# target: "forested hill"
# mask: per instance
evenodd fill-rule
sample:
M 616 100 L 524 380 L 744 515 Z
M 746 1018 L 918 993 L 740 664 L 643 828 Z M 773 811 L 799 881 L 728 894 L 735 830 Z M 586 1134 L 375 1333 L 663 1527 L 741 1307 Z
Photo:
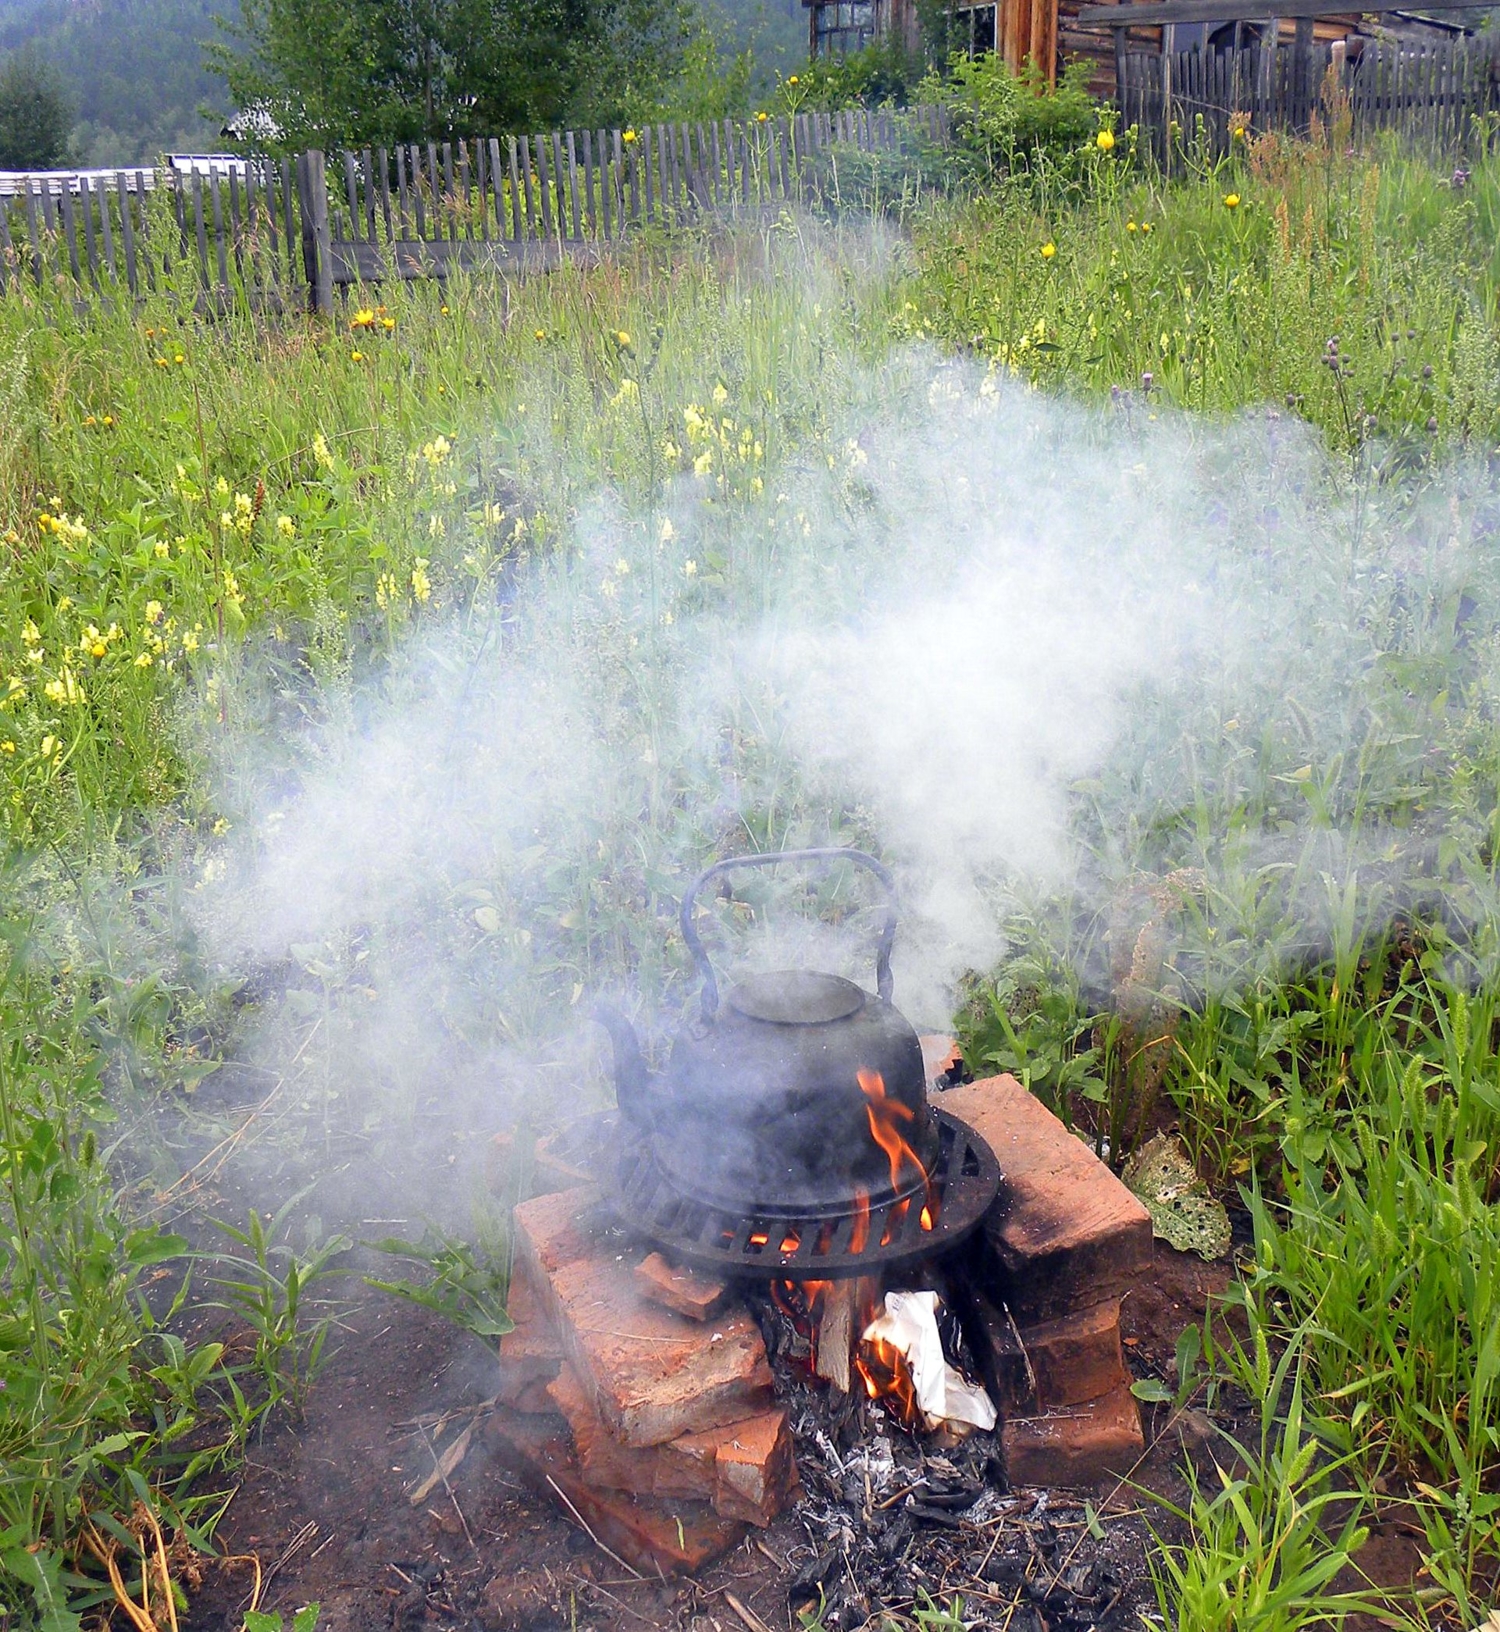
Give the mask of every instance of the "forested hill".
M 201 40 L 215 36 L 214 14 L 233 9 L 225 0 L 0 0 L 0 53 L 30 42 L 61 71 L 79 120 L 73 137 L 79 161 L 93 166 L 148 161 L 161 151 L 190 151 L 216 147 L 225 102 L 223 85 L 203 70 Z M 220 116 L 205 123 L 196 110 L 205 104 Z
M 72 100 L 76 121 L 73 142 L 77 162 L 98 167 L 150 161 L 161 152 L 217 150 L 223 146 L 219 133 L 230 105 L 223 83 L 204 70 L 202 42 L 218 35 L 214 16 L 237 13 L 236 0 L 0 0 L 0 54 L 30 43 L 59 69 Z M 795 72 L 805 53 L 805 13 L 799 0 L 702 0 L 703 10 L 724 51 L 754 47 L 757 69 L 746 88 L 746 96 L 762 95 L 777 73 Z M 211 110 L 211 119 L 199 117 L 200 107 Z

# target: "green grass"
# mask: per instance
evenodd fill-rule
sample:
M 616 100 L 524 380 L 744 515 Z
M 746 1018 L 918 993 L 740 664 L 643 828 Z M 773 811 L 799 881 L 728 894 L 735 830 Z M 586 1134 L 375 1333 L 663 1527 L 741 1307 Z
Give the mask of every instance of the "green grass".
M 1193 571 L 1265 610 L 1265 650 L 1207 660 L 1197 689 L 1128 668 L 1127 731 L 1062 797 L 1072 846 L 1045 886 L 997 868 L 984 897 L 1009 946 L 998 968 L 975 970 L 960 1021 L 971 1062 L 1014 1069 L 1117 1159 L 1154 1119 L 1174 1118 L 1203 1174 L 1252 1209 L 1256 1243 L 1243 1294 L 1266 1349 L 1214 1355 L 1214 1375 L 1256 1400 L 1263 1432 L 1186 1506 L 1186 1546 L 1162 1557 L 1163 1594 L 1194 1624 L 1273 1628 L 1336 1622 L 1344 1605 L 1309 1607 L 1386 1488 L 1409 1495 L 1425 1530 L 1429 1596 L 1403 1613 L 1477 1621 L 1499 1568 L 1493 1297 L 1500 742 L 1494 707 L 1500 580 L 1489 545 L 1500 378 L 1493 338 L 1497 167 L 1477 163 L 1468 187 L 1395 152 L 1372 161 L 1269 144 L 1169 187 L 1136 169 L 1121 142 L 919 219 L 909 247 L 864 224 L 645 246 L 619 264 L 509 287 L 475 282 L 384 291 L 373 324 L 195 318 L 186 290 L 80 316 L 48 292 L 0 302 L 0 626 L 6 931 L 0 1000 L 0 1364 L 0 1603 L 87 1602 L 84 1507 L 118 1544 L 137 1500 L 207 1546 L 227 1469 L 272 1402 L 300 1403 L 322 1347 L 302 1308 L 338 1241 L 297 1250 L 255 1219 L 213 1275 L 254 1328 L 260 1364 L 234 1371 L 170 1330 L 187 1247 L 151 1227 L 150 1194 L 178 1177 L 152 1118 L 212 1133 L 192 1094 L 223 1057 L 255 1051 L 287 1069 L 281 1169 L 336 1166 L 359 1138 L 409 1145 L 432 1076 L 459 1063 L 513 1116 L 538 1080 L 585 1100 L 600 1083 L 576 1018 L 583 993 L 617 982 L 670 1009 L 692 983 L 671 915 L 682 875 L 722 848 L 847 840 L 900 849 L 836 766 L 799 755 L 787 681 L 723 676 L 752 637 L 854 621 L 890 575 L 930 568 L 922 527 L 970 517 L 949 479 L 1000 424 L 1014 432 L 1013 499 L 1028 473 L 1065 507 L 1102 606 L 1132 575 L 1133 466 L 1188 470 L 1157 506 L 1183 536 L 1157 558 L 1171 592 Z M 254 912 L 296 898 L 266 859 L 329 861 L 317 824 L 373 788 L 397 815 L 376 907 L 276 941 Z M 434 1235 L 432 1295 L 491 1333 L 503 1326 L 490 1267 Z M 454 1052 L 431 1060 L 388 1045 L 403 990 L 431 1005 Z M 203 903 L 251 902 L 242 940 L 205 938 Z M 257 958 L 287 966 L 271 997 L 246 1003 L 241 984 Z M 435 787 L 441 808 L 425 850 L 399 818 Z M 1083 447 L 1097 476 L 1047 485 L 1047 459 Z M 935 375 L 920 340 L 975 353 L 972 374 Z M 1090 410 L 993 390 L 1010 371 Z M 955 785 L 987 785 L 981 743 Z

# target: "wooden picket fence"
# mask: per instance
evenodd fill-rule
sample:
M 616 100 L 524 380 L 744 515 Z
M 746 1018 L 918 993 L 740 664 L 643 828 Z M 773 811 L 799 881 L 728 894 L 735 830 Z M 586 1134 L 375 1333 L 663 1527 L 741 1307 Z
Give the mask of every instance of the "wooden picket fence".
M 166 286 L 190 290 L 200 306 L 223 309 L 242 299 L 258 309 L 332 310 L 337 289 L 392 279 L 445 278 L 454 270 L 530 271 L 599 256 L 608 246 L 647 227 L 670 230 L 704 218 L 732 218 L 837 198 L 849 153 L 891 153 L 948 139 L 944 109 L 924 106 L 902 112 L 862 110 L 739 121 L 705 122 L 373 148 L 331 156 L 312 150 L 292 160 L 197 160 L 188 168 L 20 177 L 0 199 L 0 295 L 53 287 L 77 300 L 122 293 L 134 299 Z
M 1139 126 L 1167 166 L 1184 144 L 1203 145 L 1217 157 L 1232 144 L 1237 127 L 1256 134 L 1275 129 L 1307 136 L 1318 121 L 1328 128 L 1347 118 L 1351 139 L 1360 142 L 1378 131 L 1394 131 L 1407 141 L 1434 152 L 1451 153 L 1487 143 L 1500 105 L 1489 46 L 1477 40 L 1456 37 L 1435 43 L 1368 41 L 1357 59 L 1347 59 L 1341 45 L 1250 46 L 1233 52 L 1127 53 L 1120 88 L 1122 124 Z

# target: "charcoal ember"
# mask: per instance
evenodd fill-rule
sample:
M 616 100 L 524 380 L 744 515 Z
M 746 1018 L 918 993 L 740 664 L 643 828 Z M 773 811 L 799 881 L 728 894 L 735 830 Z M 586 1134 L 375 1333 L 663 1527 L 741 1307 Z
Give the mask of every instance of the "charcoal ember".
M 899 1565 L 904 1558 L 914 1538 L 915 1528 L 913 1518 L 908 1513 L 901 1513 L 887 1523 L 878 1543 L 879 1551 L 889 1567 Z
M 830 1582 L 837 1579 L 840 1554 L 832 1549 L 816 1556 L 794 1574 L 788 1586 L 788 1604 L 793 1613 L 799 1615 L 806 1609 L 815 1610 L 828 1602 Z
M 847 1469 L 840 1483 L 841 1497 L 846 1506 L 855 1511 L 862 1511 L 865 1505 L 867 1488 L 865 1471 L 862 1466 Z
M 948 1509 L 913 1500 L 909 1504 L 907 1510 L 918 1523 L 957 1530 L 964 1528 L 964 1521 L 955 1513 Z

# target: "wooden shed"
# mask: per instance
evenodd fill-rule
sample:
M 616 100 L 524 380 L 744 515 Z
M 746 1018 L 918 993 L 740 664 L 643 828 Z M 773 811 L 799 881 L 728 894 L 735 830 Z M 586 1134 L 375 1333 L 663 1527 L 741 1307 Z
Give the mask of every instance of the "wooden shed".
M 1326 0 L 1152 0 L 1143 3 L 1117 0 L 1119 11 L 1130 23 L 1114 25 L 1109 4 L 1091 0 L 949 0 L 953 32 L 972 55 L 995 51 L 1017 73 L 1029 62 L 1037 64 L 1053 84 L 1063 63 L 1083 58 L 1093 65 L 1089 86 L 1097 96 L 1112 97 L 1116 92 L 1116 63 L 1125 52 L 1233 51 L 1272 43 L 1328 45 L 1349 40 L 1351 57 L 1363 38 L 1466 32 L 1463 24 L 1402 12 L 1329 11 Z M 913 46 L 917 43 L 916 0 L 802 0 L 809 13 L 810 55 L 842 54 L 894 33 Z M 1466 0 L 1441 0 L 1423 7 L 1424 13 L 1473 10 Z

